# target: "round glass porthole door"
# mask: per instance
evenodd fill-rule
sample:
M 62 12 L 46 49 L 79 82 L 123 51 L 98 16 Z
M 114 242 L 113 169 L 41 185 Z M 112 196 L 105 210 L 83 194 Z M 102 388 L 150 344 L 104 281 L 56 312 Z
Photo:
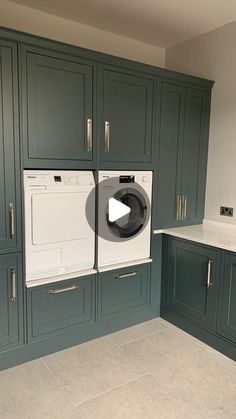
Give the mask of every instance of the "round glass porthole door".
M 133 188 L 125 188 L 114 194 L 113 198 L 121 202 L 126 205 L 130 208 L 130 212 L 126 215 L 113 222 L 109 221 L 108 214 L 107 215 L 107 222 L 111 232 L 117 237 L 127 239 L 135 236 L 142 230 L 145 225 L 148 215 L 148 211 L 147 204 L 144 198 L 140 192 Z

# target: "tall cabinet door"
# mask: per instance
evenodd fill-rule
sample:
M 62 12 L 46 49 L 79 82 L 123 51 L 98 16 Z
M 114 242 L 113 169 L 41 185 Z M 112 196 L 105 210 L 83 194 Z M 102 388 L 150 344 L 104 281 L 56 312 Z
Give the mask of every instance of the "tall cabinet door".
M 80 167 L 77 161 L 93 161 L 93 65 L 71 56 L 65 56 L 53 52 L 30 48 L 22 47 L 21 62 L 23 89 L 22 87 L 23 110 L 23 123 L 25 166 L 53 167 L 64 168 Z
M 14 45 L 0 40 L 0 252 L 15 251 L 18 245 L 20 223 L 16 216 L 20 217 L 20 206 L 17 194 L 19 191 L 19 164 L 18 160 L 19 152 L 18 136 L 17 127 L 15 119 L 17 114 L 17 93 L 16 88 L 17 84 L 16 75 L 16 50 Z M 17 147 L 17 151 L 15 156 L 15 147 Z
M 100 67 L 102 112 L 101 113 L 101 160 L 104 162 L 113 162 L 113 167 L 115 162 L 144 163 L 151 163 L 151 158 L 152 127 L 153 115 L 153 97 L 154 81 L 143 75 L 138 75 L 131 72 L 116 71 L 112 68 L 106 68 Z
M 164 83 L 162 87 L 160 134 L 160 140 L 157 169 L 158 188 L 156 209 L 158 222 L 158 227 L 168 227 L 175 226 L 179 224 L 178 218 L 180 217 L 179 210 L 179 203 L 181 192 L 181 165 L 184 124 L 185 89 L 180 86 Z
M 168 292 L 167 303 L 169 307 L 192 320 L 204 325 L 214 327 L 215 323 L 215 297 L 218 283 L 219 267 L 219 259 L 218 250 L 201 245 L 170 238 L 169 243 L 168 255 L 166 262 L 168 265 Z
M 183 149 L 182 172 L 182 188 L 183 212 L 184 218 L 190 222 L 199 219 L 200 222 L 203 217 L 205 183 L 204 181 L 205 177 L 207 155 L 206 150 L 206 140 L 207 94 L 203 91 L 189 88 L 186 92 L 185 121 Z
M 220 289 L 220 300 L 218 318 L 218 333 L 235 342 L 236 342 L 236 255 L 232 253 L 223 252 L 223 266 L 221 278 Z
M 23 335 L 22 329 L 23 325 L 22 312 L 22 291 L 21 256 L 16 254 L 16 256 L 0 256 L 0 351 L 15 345 L 22 343 Z

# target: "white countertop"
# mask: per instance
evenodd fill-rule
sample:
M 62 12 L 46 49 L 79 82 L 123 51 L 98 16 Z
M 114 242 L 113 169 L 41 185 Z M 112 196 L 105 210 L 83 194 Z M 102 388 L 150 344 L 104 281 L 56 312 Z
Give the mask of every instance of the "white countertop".
M 154 230 L 153 234 L 160 234 L 162 233 L 181 238 L 197 242 L 208 245 L 227 250 L 231 251 L 236 252 L 236 225 L 211 221 L 212 220 L 204 220 L 203 224 L 183 227 L 171 228 L 160 230 Z

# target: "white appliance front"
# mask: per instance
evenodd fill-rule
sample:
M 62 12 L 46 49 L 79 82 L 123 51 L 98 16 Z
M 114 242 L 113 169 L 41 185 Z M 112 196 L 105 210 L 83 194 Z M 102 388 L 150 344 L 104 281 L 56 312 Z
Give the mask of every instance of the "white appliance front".
M 114 240 L 107 221 L 107 209 L 109 205 L 109 199 L 115 197 L 120 191 L 132 188 L 132 191 L 139 190 L 138 186 L 141 186 L 145 193 L 145 194 L 149 201 L 149 211 L 151 211 L 152 192 L 152 171 L 99 171 L 99 178 L 98 229 L 98 267 L 100 271 L 104 267 L 117 265 L 121 266 L 126 264 L 127 262 L 134 263 L 138 261 L 151 261 L 150 256 L 151 221 L 151 212 L 148 214 L 148 221 L 142 229 L 136 234 L 134 236 L 127 239 Z M 133 183 L 131 184 L 123 184 L 124 178 L 131 176 Z M 120 183 L 120 177 L 122 177 L 122 183 Z M 120 224 L 118 220 L 116 227 Z
M 95 205 L 94 180 L 93 173 L 89 171 L 57 171 L 35 170 L 24 170 L 25 227 L 26 278 L 27 284 L 47 278 L 51 279 L 65 275 L 74 276 L 79 272 L 94 268 L 95 240 L 94 225 L 87 221 L 86 213 L 90 212 L 89 219 L 95 221 Z

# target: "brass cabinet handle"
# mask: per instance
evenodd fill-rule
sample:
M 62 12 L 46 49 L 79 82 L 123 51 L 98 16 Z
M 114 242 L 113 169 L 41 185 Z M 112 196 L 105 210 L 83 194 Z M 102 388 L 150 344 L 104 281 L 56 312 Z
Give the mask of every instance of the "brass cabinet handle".
M 92 139 L 92 119 L 88 118 L 87 121 L 87 152 L 92 151 L 93 144 Z
M 14 302 L 16 301 L 16 269 L 14 268 L 10 268 L 11 285 L 11 301 Z
M 135 271 L 132 272 L 128 272 L 124 274 L 118 275 L 115 276 L 115 280 L 118 280 L 134 276 L 138 273 Z
M 183 196 L 182 199 L 183 203 L 182 204 L 182 220 L 186 220 L 187 216 L 187 196 Z
M 10 232 L 10 238 L 13 239 L 15 238 L 15 216 L 14 205 L 13 203 L 9 203 L 9 216 Z
M 207 288 L 210 288 L 213 284 L 212 280 L 211 279 L 211 275 L 212 277 L 211 273 L 212 269 L 213 261 L 214 260 L 210 259 L 208 261 L 208 267 L 207 282 Z
M 56 289 L 49 289 L 48 291 L 49 295 L 53 295 L 65 292 L 71 291 L 79 288 L 79 285 L 73 284 L 73 285 L 68 287 Z
M 110 123 L 109 121 L 105 121 L 105 153 L 109 153 L 110 149 Z
M 177 200 L 176 209 L 177 207 L 176 214 L 176 220 L 180 220 L 181 218 L 181 205 L 182 207 L 181 196 L 179 195 L 177 196 Z

